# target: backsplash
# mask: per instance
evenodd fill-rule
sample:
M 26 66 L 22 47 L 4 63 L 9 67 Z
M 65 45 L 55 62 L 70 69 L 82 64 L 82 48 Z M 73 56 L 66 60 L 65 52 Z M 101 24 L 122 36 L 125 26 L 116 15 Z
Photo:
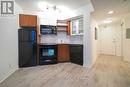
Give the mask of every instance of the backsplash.
M 41 43 L 61 43 L 74 44 L 83 44 L 83 36 L 69 36 L 65 33 L 67 32 L 58 32 L 57 35 L 42 35 Z
M 41 39 L 41 43 L 57 43 L 58 42 L 57 35 L 42 35 Z
M 77 35 L 75 36 L 70 36 L 70 43 L 73 44 L 83 44 L 83 36 Z
M 58 39 L 58 43 L 69 43 L 70 41 L 70 36 L 66 35 L 66 32 L 58 32 L 57 35 Z

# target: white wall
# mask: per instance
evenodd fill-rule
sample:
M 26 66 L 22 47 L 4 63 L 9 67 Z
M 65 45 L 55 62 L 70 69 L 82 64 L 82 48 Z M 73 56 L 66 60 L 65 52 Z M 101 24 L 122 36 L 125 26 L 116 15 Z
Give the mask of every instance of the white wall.
M 92 66 L 92 38 L 91 31 L 92 33 L 91 28 L 91 18 L 90 13 L 94 10 L 92 4 L 91 3 L 83 7 L 76 10 L 76 15 L 78 16 L 79 15 L 83 15 L 83 22 L 84 20 L 83 25 L 84 32 L 83 39 L 84 53 L 83 57 L 84 61 L 83 66 L 86 67 L 91 68 Z
M 22 11 L 20 8 L 20 6 L 19 8 L 16 4 L 15 9 L 15 15 L 6 17 L 0 17 L 0 83 L 15 71 L 18 69 L 18 27 L 19 29 L 18 25 L 19 27 L 18 22 L 19 24 L 18 19 L 18 13 Z
M 91 33 L 92 37 L 91 35 L 92 43 L 92 66 L 96 61 L 96 60 L 100 54 L 99 41 L 100 41 L 99 36 L 99 29 L 98 25 L 94 19 L 92 17 L 91 19 Z M 95 40 L 95 28 L 97 28 L 97 40 Z
M 130 28 L 130 14 L 129 14 L 125 16 L 123 20 L 124 24 L 122 28 L 123 30 L 123 57 L 124 61 L 129 61 L 130 63 L 130 39 L 126 39 L 126 29 L 129 28 Z

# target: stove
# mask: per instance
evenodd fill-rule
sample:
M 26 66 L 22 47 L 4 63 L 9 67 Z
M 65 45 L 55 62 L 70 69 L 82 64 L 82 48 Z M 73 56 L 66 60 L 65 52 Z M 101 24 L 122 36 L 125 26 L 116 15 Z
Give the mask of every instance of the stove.
M 56 64 L 57 62 L 57 51 L 58 47 L 57 49 L 57 44 L 47 44 L 43 43 L 45 44 L 40 44 L 40 53 L 39 64 L 41 65 L 52 64 Z

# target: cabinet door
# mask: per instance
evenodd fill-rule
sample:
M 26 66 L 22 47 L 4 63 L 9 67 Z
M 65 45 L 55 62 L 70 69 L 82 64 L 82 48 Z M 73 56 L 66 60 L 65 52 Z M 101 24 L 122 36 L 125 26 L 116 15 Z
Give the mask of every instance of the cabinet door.
M 69 49 L 69 45 L 61 44 L 62 45 L 58 45 L 58 62 L 63 62 L 70 61 L 70 54 Z
M 81 35 L 83 34 L 83 18 L 81 18 L 77 21 L 79 21 L 78 26 L 78 34 Z
M 71 27 L 70 22 L 71 21 L 67 21 L 67 35 L 71 35 L 71 30 L 70 25 Z
M 38 26 L 37 25 L 37 16 L 29 16 L 29 21 L 28 19 L 29 23 L 29 26 L 34 27 Z
M 29 15 L 21 14 L 19 16 L 19 23 L 21 27 L 36 27 L 37 25 L 37 16 L 33 15 Z
M 70 60 L 71 62 L 76 64 L 83 65 L 83 45 L 70 45 Z
M 19 17 L 19 25 L 22 27 L 27 27 L 29 23 L 29 17 L 26 15 L 20 14 Z
M 70 32 L 71 35 L 83 35 L 83 18 L 77 18 L 79 19 L 71 20 L 70 24 L 71 28 L 70 26 L 71 29 Z
M 78 22 L 79 24 L 78 20 L 75 20 L 71 21 L 71 35 L 75 35 L 78 34 Z

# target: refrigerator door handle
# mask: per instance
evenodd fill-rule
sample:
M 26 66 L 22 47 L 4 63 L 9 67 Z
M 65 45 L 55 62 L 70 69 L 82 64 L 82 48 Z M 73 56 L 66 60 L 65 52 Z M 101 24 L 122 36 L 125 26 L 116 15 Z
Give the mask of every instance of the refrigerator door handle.
M 36 42 L 36 31 L 34 30 L 33 29 L 30 33 L 30 41 L 32 42 Z

